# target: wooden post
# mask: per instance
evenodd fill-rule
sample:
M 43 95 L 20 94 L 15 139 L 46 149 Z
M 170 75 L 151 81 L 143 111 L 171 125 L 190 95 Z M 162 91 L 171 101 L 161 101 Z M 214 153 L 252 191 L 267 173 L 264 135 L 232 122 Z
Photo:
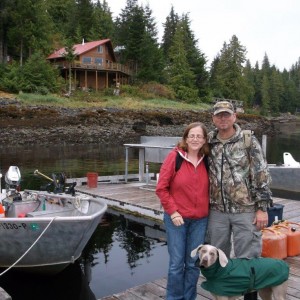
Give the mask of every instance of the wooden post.
M 145 158 L 145 148 L 139 148 L 139 181 L 142 182 L 144 178 L 144 174 Z
M 267 136 L 266 135 L 262 135 L 262 148 L 264 156 L 266 157 L 267 142 Z
M 128 179 L 128 148 L 130 147 L 125 147 L 125 183 L 127 183 Z
M 98 92 L 98 73 L 96 69 L 95 73 L 96 71 L 96 92 Z

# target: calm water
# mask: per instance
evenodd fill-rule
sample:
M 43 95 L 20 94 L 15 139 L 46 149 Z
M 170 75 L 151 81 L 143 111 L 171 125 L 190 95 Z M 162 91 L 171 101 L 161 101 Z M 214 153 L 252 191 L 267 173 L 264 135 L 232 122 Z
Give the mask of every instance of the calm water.
M 84 251 L 80 260 L 60 274 L 50 278 L 42 276 L 27 275 L 9 272 L 0 278 L 0 285 L 12 295 L 14 300 L 33 299 L 79 300 L 95 299 L 118 292 L 149 281 L 166 276 L 168 257 L 163 228 L 157 224 L 141 219 L 137 220 L 132 217 L 109 211 L 97 229 Z M 83 177 L 88 172 L 96 172 L 100 175 L 124 174 L 125 166 L 125 150 L 123 145 L 116 147 L 100 145 L 67 146 L 63 145 L 44 147 L 0 147 L 0 170 L 4 173 L 10 165 L 16 165 L 20 168 L 22 175 L 21 188 L 37 188 L 48 182 L 45 178 L 33 176 L 34 170 L 38 169 L 42 173 L 51 177 L 52 173 L 64 172 L 67 177 Z M 275 137 L 267 138 L 267 159 L 269 163 L 283 162 L 283 152 L 290 152 L 296 160 L 300 161 L 300 123 L 281 124 L 281 133 Z M 131 149 L 129 155 L 129 173 L 138 173 L 138 151 Z M 156 164 L 150 164 L 150 172 L 157 172 L 160 166 Z M 4 187 L 4 182 L 2 177 L 2 187 Z
M 297 161 L 300 161 L 300 122 L 295 122 L 291 123 L 283 123 L 276 125 L 280 129 L 280 133 L 274 137 L 267 137 L 267 159 L 269 163 L 276 163 L 280 162 L 283 163 L 283 152 L 290 152 Z

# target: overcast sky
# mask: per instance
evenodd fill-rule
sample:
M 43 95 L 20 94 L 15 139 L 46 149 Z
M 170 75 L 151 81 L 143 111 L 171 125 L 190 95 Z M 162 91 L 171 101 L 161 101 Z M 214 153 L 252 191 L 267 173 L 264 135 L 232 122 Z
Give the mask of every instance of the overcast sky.
M 282 71 L 285 67 L 288 71 L 291 66 L 297 62 L 300 56 L 300 0 L 185 0 L 138 0 L 139 5 L 145 5 L 148 3 L 156 22 L 160 40 L 163 33 L 162 22 L 164 24 L 173 4 L 175 12 L 180 16 L 184 13 L 188 13 L 191 21 L 191 28 L 198 42 L 198 47 L 207 57 L 209 66 L 213 59 L 221 50 L 224 42 L 229 43 L 233 35 L 237 36 L 241 44 L 246 47 L 247 51 L 246 57 L 250 60 L 252 67 L 258 61 L 260 68 L 265 52 L 271 63 Z M 126 5 L 126 0 L 106 0 L 114 17 L 117 16 Z

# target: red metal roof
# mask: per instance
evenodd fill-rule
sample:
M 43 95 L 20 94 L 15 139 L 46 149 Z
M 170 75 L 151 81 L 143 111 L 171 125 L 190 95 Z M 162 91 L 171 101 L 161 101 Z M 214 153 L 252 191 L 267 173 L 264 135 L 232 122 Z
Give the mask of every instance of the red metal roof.
M 86 42 L 84 42 L 80 44 L 77 44 L 73 46 L 74 50 L 74 52 L 76 55 L 80 55 L 93 49 L 101 45 L 108 43 L 109 44 L 110 52 L 111 50 L 113 55 L 114 59 L 115 57 L 111 41 L 109 40 L 111 39 L 103 39 L 105 40 L 101 40 L 84 43 Z M 53 59 L 60 58 L 64 57 L 65 51 L 65 47 L 62 48 L 58 50 L 55 50 L 52 54 L 47 57 L 47 59 Z

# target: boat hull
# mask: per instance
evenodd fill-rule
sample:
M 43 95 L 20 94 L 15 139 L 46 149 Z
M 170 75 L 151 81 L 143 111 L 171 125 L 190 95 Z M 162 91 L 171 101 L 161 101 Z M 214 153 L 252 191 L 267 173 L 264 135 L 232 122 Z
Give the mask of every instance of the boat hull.
M 270 186 L 272 190 L 273 189 L 280 190 L 294 192 L 300 192 L 300 184 L 299 186 L 300 178 L 300 167 L 287 167 L 283 166 L 269 165 L 269 168 L 272 179 L 272 182 Z
M 48 210 L 46 211 L 38 211 L 31 213 L 27 213 L 27 217 L 6 217 L 0 219 L 0 234 L 1 238 L 0 257 L 0 268 L 8 268 L 14 265 L 14 268 L 25 270 L 32 272 L 55 273 L 62 271 L 68 265 L 80 257 L 82 251 L 98 225 L 106 210 L 107 206 L 104 202 L 98 199 L 88 199 L 89 204 L 88 209 L 84 214 L 75 209 L 60 212 Z

